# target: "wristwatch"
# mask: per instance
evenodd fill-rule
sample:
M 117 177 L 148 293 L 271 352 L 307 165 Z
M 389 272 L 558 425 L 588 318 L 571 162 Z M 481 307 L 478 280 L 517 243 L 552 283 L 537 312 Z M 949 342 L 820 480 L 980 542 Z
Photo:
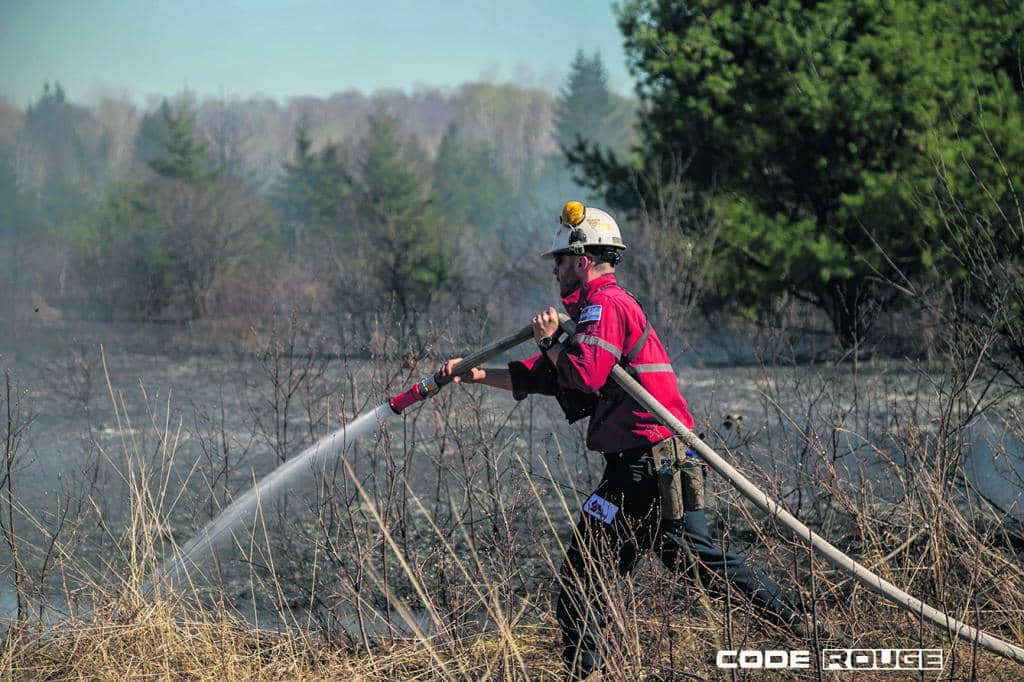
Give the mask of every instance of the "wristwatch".
M 556 340 L 555 336 L 548 336 L 540 339 L 537 343 L 540 350 L 545 353 L 555 344 Z

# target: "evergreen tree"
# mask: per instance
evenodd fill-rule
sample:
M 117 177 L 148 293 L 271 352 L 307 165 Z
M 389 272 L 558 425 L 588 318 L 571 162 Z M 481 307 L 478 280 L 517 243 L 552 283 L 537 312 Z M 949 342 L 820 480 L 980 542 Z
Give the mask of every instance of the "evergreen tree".
M 446 131 L 442 139 L 434 166 L 434 189 L 444 213 L 451 222 L 473 225 L 482 230 L 489 230 L 497 225 L 515 195 L 511 182 L 502 174 L 490 144 L 460 140 L 457 127 L 453 123 Z
M 592 146 L 574 148 L 569 158 L 614 205 L 635 207 L 651 198 L 655 188 L 641 186 L 637 196 L 636 180 L 682 176 L 698 190 L 702 206 L 714 210 L 723 220 L 715 262 L 718 287 L 724 299 L 761 310 L 786 294 L 805 300 L 825 310 L 842 341 L 852 344 L 864 334 L 874 311 L 893 296 L 882 282 L 915 276 L 946 253 L 933 199 L 944 194 L 936 167 L 961 187 L 976 172 L 1008 208 L 1013 194 L 991 151 L 1000 149 L 1006 169 L 1024 164 L 1019 57 L 1024 11 L 1018 3 L 976 3 L 933 0 L 862 2 L 855 0 L 801 3 L 773 0 L 768 2 L 631 0 L 619 13 L 631 67 L 639 79 L 641 144 L 627 162 Z M 995 227 L 1006 221 L 978 198 L 978 210 L 987 210 Z
M 148 162 L 150 167 L 159 175 L 165 178 L 196 184 L 200 184 L 212 180 L 215 174 L 209 171 L 206 156 L 207 145 L 198 138 L 195 130 L 196 120 L 195 114 L 184 107 L 176 113 L 168 107 L 162 114 L 162 120 L 167 132 L 163 152 Z
M 22 258 L 27 227 L 39 222 L 39 218 L 30 199 L 19 190 L 17 179 L 10 156 L 0 149 L 0 250 L 8 255 L 3 266 L 4 274 L 0 278 L 0 286 L 5 292 L 0 298 L 0 308 L 8 321 L 14 322 L 16 303 L 19 297 Z
M 589 59 L 582 50 L 578 50 L 570 66 L 569 73 L 561 87 L 554 105 L 555 140 L 561 150 L 557 157 L 546 158 L 543 169 L 531 182 L 531 192 L 541 204 L 558 205 L 570 197 L 589 202 L 597 199 L 584 180 L 566 172 L 569 158 L 573 149 L 595 144 L 605 149 L 620 151 L 627 149 L 632 136 L 634 114 L 632 103 L 611 93 L 607 84 L 607 73 L 600 56 L 596 51 Z
M 445 239 L 444 222 L 428 192 L 425 180 L 410 169 L 403 156 L 396 120 L 383 114 L 371 117 L 360 174 L 358 209 L 361 222 L 370 241 L 366 246 L 367 256 L 381 291 L 393 296 L 401 314 L 407 316 L 419 310 L 447 285 L 450 277 L 451 246 Z
M 195 115 L 186 110 L 175 113 L 167 105 L 162 107 L 161 122 L 166 129 L 164 148 L 148 162 L 155 173 L 141 181 L 123 182 L 110 187 L 101 205 L 75 222 L 73 263 L 93 300 L 105 302 L 112 317 L 118 313 L 144 317 L 165 316 L 197 320 L 210 312 L 218 285 L 246 258 L 257 250 L 261 239 L 269 233 L 270 222 L 261 202 L 236 181 L 219 177 L 207 169 L 206 145 L 195 137 Z
M 144 113 L 134 140 L 133 151 L 133 163 L 149 166 L 150 162 L 158 157 L 165 151 L 168 140 L 168 129 L 166 121 L 173 118 L 173 112 L 169 103 L 165 97 L 162 101 L 157 111 Z
M 85 291 L 89 305 L 102 305 L 107 318 L 114 319 L 120 316 L 149 317 L 162 313 L 174 297 L 174 270 L 171 252 L 174 246 L 166 230 L 159 222 L 152 207 L 154 188 L 143 183 L 127 181 L 110 186 L 101 204 L 93 210 L 79 217 L 71 226 L 72 264 Z
M 276 192 L 278 206 L 281 213 L 285 242 L 290 247 L 299 247 L 313 235 L 332 237 L 339 235 L 350 221 L 348 217 L 352 180 L 341 158 L 338 146 L 330 145 L 317 154 L 312 151 L 312 142 L 307 124 L 303 122 L 296 126 L 293 158 L 283 164 L 284 173 Z
M 79 136 L 79 128 L 91 122 L 91 115 L 85 110 L 75 107 L 67 101 L 65 93 L 59 82 L 52 87 L 47 82 L 38 100 L 27 108 L 25 116 L 25 131 L 38 171 L 37 179 L 32 182 L 33 189 L 38 191 L 39 205 L 42 209 L 44 220 L 52 227 L 61 225 L 76 214 L 85 206 L 86 198 L 80 186 L 83 178 L 83 159 L 85 148 Z
M 607 131 L 606 124 L 614 112 L 614 104 L 607 83 L 607 73 L 599 54 L 595 52 L 592 58 L 587 58 L 582 50 L 578 50 L 570 67 L 570 72 L 560 91 L 555 110 L 555 140 L 561 148 L 568 149 L 576 145 L 578 139 L 607 146 L 608 142 L 604 139 Z

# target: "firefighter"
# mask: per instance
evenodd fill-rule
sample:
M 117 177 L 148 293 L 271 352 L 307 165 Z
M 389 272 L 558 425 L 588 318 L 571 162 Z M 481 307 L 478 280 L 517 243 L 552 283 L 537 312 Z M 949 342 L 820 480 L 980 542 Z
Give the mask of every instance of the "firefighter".
M 647 551 L 654 549 L 669 569 L 689 571 L 694 568 L 705 585 L 724 578 L 771 617 L 799 631 L 807 621 L 773 579 L 738 555 L 725 552 L 712 541 L 703 509 L 703 467 L 681 440 L 631 398 L 609 376 L 614 365 L 621 365 L 689 429 L 694 423 L 665 350 L 639 302 L 618 284 L 614 272 L 626 247 L 615 220 L 607 212 L 572 201 L 564 206 L 551 248 L 541 256 L 551 258 L 565 311 L 577 325 L 573 337 L 560 340 L 558 312 L 552 307 L 538 313 L 531 322 L 539 353 L 508 364 L 508 368 L 478 368 L 453 380 L 480 383 L 510 390 L 517 401 L 531 394 L 554 395 L 570 422 L 589 417 L 586 447 L 602 454 L 606 465 L 600 483 L 586 501 L 562 564 L 555 612 L 563 635 L 565 665 L 570 678 L 582 679 L 601 666 L 599 643 L 605 619 L 608 579 L 628 575 Z M 440 374 L 449 375 L 460 357 L 443 364 Z M 696 566 L 686 561 L 695 555 Z

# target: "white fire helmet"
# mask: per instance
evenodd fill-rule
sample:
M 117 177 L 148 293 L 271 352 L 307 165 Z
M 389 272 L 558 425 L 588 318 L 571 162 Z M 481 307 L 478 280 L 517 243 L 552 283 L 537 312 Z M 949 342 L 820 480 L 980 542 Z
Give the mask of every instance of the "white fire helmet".
M 554 235 L 551 249 L 541 254 L 541 257 L 550 257 L 560 253 L 583 254 L 587 246 L 598 246 L 625 249 L 617 223 L 611 215 L 600 209 L 585 206 L 579 201 L 569 201 L 564 206 L 559 219 L 559 226 Z

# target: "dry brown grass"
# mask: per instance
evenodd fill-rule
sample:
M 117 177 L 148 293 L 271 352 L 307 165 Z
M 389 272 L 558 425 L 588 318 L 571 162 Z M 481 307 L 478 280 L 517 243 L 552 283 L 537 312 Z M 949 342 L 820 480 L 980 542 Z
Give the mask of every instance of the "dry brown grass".
M 151 445 L 127 422 L 122 395 L 109 390 L 121 425 L 122 473 L 129 499 L 124 524 L 107 533 L 117 541 L 104 576 L 76 588 L 77 617 L 47 607 L 47 619 L 11 623 L 0 659 L 4 679 L 219 679 L 472 680 L 556 679 L 560 672 L 560 637 L 550 609 L 561 554 L 586 485 L 563 436 L 535 426 L 527 405 L 505 415 L 470 391 L 454 388 L 386 428 L 375 441 L 348 455 L 302 504 L 290 503 L 286 520 L 268 518 L 235 553 L 248 572 L 242 593 L 231 579 L 184 582 L 176 592 L 146 588 L 178 536 L 175 504 L 180 498 L 172 481 L 184 429 L 163 406 L 147 418 Z M 992 515 L 964 490 L 962 386 L 937 387 L 934 403 L 917 422 L 858 416 L 858 402 L 893 393 L 861 382 L 853 400 L 820 377 L 786 388 L 798 398 L 781 398 L 784 382 L 765 368 L 763 424 L 746 414 L 747 429 L 762 428 L 759 437 L 717 448 L 822 534 L 893 583 L 967 622 L 1016 643 L 1024 638 L 1024 573 L 1003 528 L 979 523 Z M 817 646 L 771 626 L 735 595 L 705 597 L 679 576 L 667 575 L 652 559 L 611 592 L 606 679 L 723 679 L 713 660 L 718 649 L 808 649 L 816 660 Z M 845 632 L 859 647 L 943 648 L 947 668 L 923 679 L 1020 680 L 1021 667 L 949 637 L 897 609 L 809 555 L 803 543 L 782 537 L 772 523 L 752 513 L 721 480 L 711 479 L 708 492 L 717 534 L 732 548 L 748 552 L 833 628 Z M 261 629 L 238 615 L 238 602 L 257 599 L 277 610 L 277 630 Z M 857 485 L 840 471 L 849 460 L 881 462 L 879 470 Z M 387 376 L 380 362 L 371 377 L 380 393 L 407 386 L 408 377 Z M 73 545 L 57 539 L 53 554 L 67 561 L 51 573 L 71 574 Z M 790 679 L 855 679 L 812 669 L 788 673 Z M 841 435 L 860 435 L 867 454 L 850 452 Z M 249 486 L 245 480 L 233 491 L 222 478 L 216 483 L 224 500 Z M 437 468 L 435 477 L 412 476 L 416 462 Z M 731 679 L 768 679 L 768 673 L 738 670 Z M 858 680 L 892 680 L 893 674 L 857 675 Z M 579 483 L 575 492 L 552 481 Z M 26 555 L 39 553 L 26 541 Z
M 0 675 L 11 680 L 117 680 L 129 679 L 250 680 L 467 680 L 560 679 L 559 637 L 556 628 L 533 626 L 517 628 L 511 640 L 488 632 L 458 642 L 457 651 L 414 640 L 380 640 L 370 652 L 351 650 L 301 634 L 263 633 L 222 613 L 189 612 L 165 601 L 124 608 L 124 604 L 93 614 L 88 621 L 68 621 L 10 633 L 0 658 Z M 716 651 L 713 633 L 721 625 L 692 619 L 667 625 L 659 620 L 638 620 L 639 644 L 656 652 L 666 637 L 672 640 L 671 651 L 663 651 L 661 656 L 611 661 L 603 679 L 721 679 L 727 675 L 713 665 Z M 1020 666 L 984 652 L 975 657 L 964 651 L 959 662 L 950 663 L 942 674 L 926 674 L 920 679 L 1020 680 Z M 767 628 L 754 630 L 731 648 L 760 649 L 814 649 L 810 644 L 787 640 L 785 634 Z M 812 671 L 789 671 L 787 679 L 854 679 L 850 673 L 818 673 Z M 737 670 L 736 679 L 779 679 L 781 673 Z M 855 680 L 905 679 L 905 675 L 881 672 L 856 674 Z M 888 644 L 916 648 L 915 641 Z M 964 658 L 974 658 L 969 666 L 963 664 Z
M 560 661 L 553 651 L 554 631 L 530 626 L 517 633 L 511 649 L 506 639 L 487 633 L 459 642 L 458 661 L 452 657 L 456 652 L 438 650 L 431 644 L 408 640 L 377 641 L 371 652 L 352 651 L 301 633 L 263 632 L 222 612 L 197 611 L 162 601 L 104 605 L 85 620 L 66 620 L 42 626 L 26 626 L 9 631 L 0 660 L 0 672 L 4 679 L 58 680 L 186 679 L 195 680 L 275 680 L 318 679 L 373 680 L 492 679 L 521 677 L 527 669 L 533 679 L 555 676 Z M 530 663 L 525 670 L 514 665 L 516 656 Z M 437 665 L 438 656 L 445 656 L 445 665 Z

